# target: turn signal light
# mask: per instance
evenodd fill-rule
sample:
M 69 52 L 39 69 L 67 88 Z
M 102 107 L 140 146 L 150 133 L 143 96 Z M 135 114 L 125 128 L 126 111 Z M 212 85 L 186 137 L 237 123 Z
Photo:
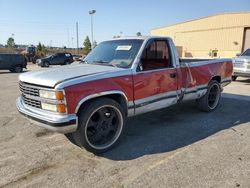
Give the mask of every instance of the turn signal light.
M 57 112 L 62 113 L 66 113 L 66 108 L 64 104 L 57 104 Z
M 57 101 L 58 100 L 63 100 L 64 99 L 64 95 L 62 91 L 56 91 L 55 93 Z

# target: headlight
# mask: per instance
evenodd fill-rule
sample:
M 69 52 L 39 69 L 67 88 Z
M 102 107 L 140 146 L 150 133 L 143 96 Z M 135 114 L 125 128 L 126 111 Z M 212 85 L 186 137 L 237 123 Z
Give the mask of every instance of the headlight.
M 54 91 L 40 90 L 39 92 L 39 96 L 42 98 L 51 99 L 62 100 L 64 99 L 64 95 L 62 91 Z
M 44 90 L 40 90 L 39 92 L 39 96 L 42 98 L 46 99 L 50 99 L 50 101 L 48 100 L 42 100 L 41 105 L 42 109 L 57 112 L 62 113 L 66 113 L 66 107 L 64 98 L 64 94 L 63 91 L 54 91 Z M 53 104 L 50 103 L 52 102 Z
M 41 105 L 42 109 L 61 113 L 66 113 L 66 106 L 63 104 L 50 104 L 42 102 L 41 101 Z
M 42 109 L 46 110 L 53 111 L 57 112 L 57 106 L 54 104 L 43 103 L 42 101 L 41 105 Z

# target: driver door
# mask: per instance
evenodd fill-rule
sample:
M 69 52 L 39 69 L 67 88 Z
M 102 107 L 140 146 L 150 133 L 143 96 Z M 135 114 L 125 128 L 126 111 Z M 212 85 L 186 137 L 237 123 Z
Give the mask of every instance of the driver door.
M 60 63 L 60 54 L 55 54 L 52 58 L 51 64 L 54 65 L 59 65 Z
M 177 103 L 177 73 L 172 60 L 168 41 L 166 39 L 158 40 L 153 40 L 149 41 L 145 48 L 143 52 L 136 72 L 134 75 L 134 93 L 135 113 L 138 114 L 147 112 L 166 107 L 171 105 Z

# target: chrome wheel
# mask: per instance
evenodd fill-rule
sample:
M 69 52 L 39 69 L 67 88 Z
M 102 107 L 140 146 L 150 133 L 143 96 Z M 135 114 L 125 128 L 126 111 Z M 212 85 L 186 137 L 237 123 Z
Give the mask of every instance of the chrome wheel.
M 114 106 L 109 105 L 105 105 L 100 107 L 92 112 L 86 123 L 85 130 L 85 134 L 86 140 L 90 146 L 96 149 L 105 149 L 109 147 L 114 144 L 119 137 L 121 133 L 123 126 L 123 117 L 119 109 Z

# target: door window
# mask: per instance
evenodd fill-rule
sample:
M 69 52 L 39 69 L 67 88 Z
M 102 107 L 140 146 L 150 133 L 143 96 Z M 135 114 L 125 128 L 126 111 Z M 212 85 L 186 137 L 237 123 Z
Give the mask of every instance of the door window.
M 139 69 L 141 70 L 139 71 L 144 71 L 157 69 L 161 69 L 165 68 L 172 67 L 172 64 L 170 56 L 170 52 L 169 47 L 167 41 L 163 40 L 156 40 L 158 41 L 154 41 L 148 44 L 143 53 L 142 56 Z

